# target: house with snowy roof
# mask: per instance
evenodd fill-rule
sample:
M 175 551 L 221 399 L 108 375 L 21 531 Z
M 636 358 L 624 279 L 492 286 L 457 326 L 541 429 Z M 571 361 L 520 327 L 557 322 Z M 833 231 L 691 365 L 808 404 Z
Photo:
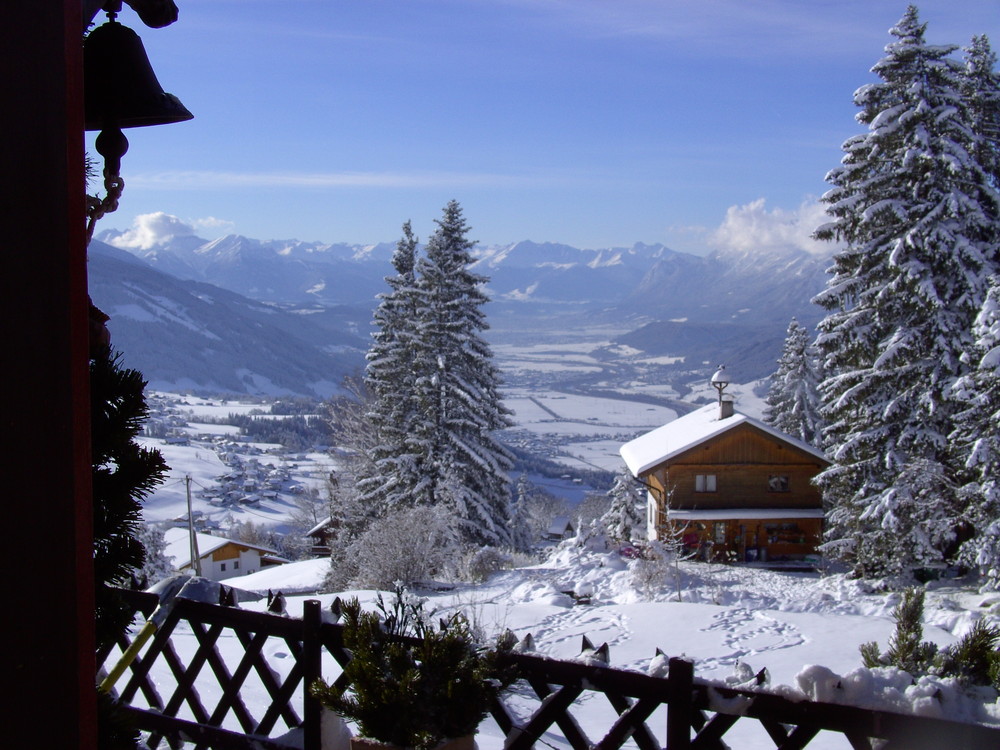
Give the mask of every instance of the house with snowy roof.
M 647 527 L 650 540 L 675 541 L 700 558 L 753 562 L 805 561 L 813 558 L 822 539 L 823 511 L 821 496 L 810 480 L 829 464 L 821 451 L 760 421 L 735 410 L 732 401 L 723 398 L 721 387 L 719 403 L 707 405 L 622 445 L 620 453 L 631 473 L 648 487 Z
M 561 541 L 570 537 L 576 533 L 572 522 L 569 516 L 555 516 L 552 521 L 543 537 L 547 541 Z
M 244 542 L 202 533 L 194 534 L 202 576 L 216 581 L 257 572 L 266 566 L 287 563 L 287 559 L 280 557 L 275 550 Z M 195 574 L 196 570 L 189 531 L 185 528 L 176 527 L 165 530 L 165 556 L 170 559 L 177 573 Z

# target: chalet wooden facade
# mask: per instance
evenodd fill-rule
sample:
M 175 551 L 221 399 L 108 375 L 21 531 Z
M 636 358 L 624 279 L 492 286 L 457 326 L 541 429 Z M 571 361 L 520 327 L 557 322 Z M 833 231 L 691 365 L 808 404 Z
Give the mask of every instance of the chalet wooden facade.
M 196 539 L 202 576 L 216 581 L 257 572 L 268 566 L 288 563 L 287 559 L 280 557 L 275 550 L 241 541 L 223 538 L 197 532 Z M 165 556 L 171 560 L 178 573 L 195 574 L 195 566 L 192 561 L 189 533 L 187 529 L 173 528 L 165 532 Z
M 620 452 L 631 472 L 648 487 L 649 502 L 647 519 L 649 539 L 678 540 L 690 552 L 703 558 L 753 562 L 801 561 L 814 556 L 822 537 L 823 512 L 821 496 L 810 480 L 829 463 L 820 451 L 759 421 L 733 410 L 730 402 L 706 406 L 623 445 Z

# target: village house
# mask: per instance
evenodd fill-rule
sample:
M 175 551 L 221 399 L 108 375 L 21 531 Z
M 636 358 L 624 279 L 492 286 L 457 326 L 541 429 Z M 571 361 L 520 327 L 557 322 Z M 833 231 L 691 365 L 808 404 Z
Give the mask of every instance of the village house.
M 314 557 L 320 558 L 330 556 L 332 549 L 332 541 L 337 529 L 332 518 L 327 518 L 320 521 L 307 532 L 307 536 L 311 539 L 310 554 Z
M 544 540 L 558 542 L 571 537 L 576 533 L 575 528 L 569 516 L 555 516 L 552 521 L 543 537 Z
M 624 444 L 619 451 L 631 473 L 648 488 L 648 538 L 680 546 L 688 553 L 704 559 L 750 562 L 807 562 L 815 560 L 821 542 L 824 517 L 821 496 L 810 480 L 830 463 L 819 450 L 735 409 L 731 401 L 722 398 L 721 389 L 719 403 L 706 406 Z
M 275 550 L 244 542 L 197 532 L 195 538 L 202 576 L 216 581 L 257 572 L 267 566 L 288 563 L 288 560 L 278 556 Z M 196 568 L 192 562 L 191 541 L 188 529 L 176 527 L 165 531 L 164 535 L 166 544 L 165 555 L 172 563 L 177 573 L 196 574 Z

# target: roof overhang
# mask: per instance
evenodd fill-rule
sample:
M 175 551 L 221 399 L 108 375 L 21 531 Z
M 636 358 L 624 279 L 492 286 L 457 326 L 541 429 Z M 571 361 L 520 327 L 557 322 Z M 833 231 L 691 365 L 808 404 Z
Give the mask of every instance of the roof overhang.
M 822 508 L 749 508 L 680 509 L 669 509 L 667 513 L 668 519 L 681 521 L 688 520 L 710 521 L 721 520 L 769 520 L 792 519 L 821 519 L 825 516 Z
M 829 461 L 822 452 L 810 445 L 782 432 L 763 422 L 738 412 L 726 418 L 720 418 L 717 404 L 710 404 L 640 436 L 620 446 L 620 454 L 634 476 L 639 477 L 649 472 L 658 466 L 718 436 L 741 426 L 750 426 L 815 458 L 820 466 L 827 466 Z

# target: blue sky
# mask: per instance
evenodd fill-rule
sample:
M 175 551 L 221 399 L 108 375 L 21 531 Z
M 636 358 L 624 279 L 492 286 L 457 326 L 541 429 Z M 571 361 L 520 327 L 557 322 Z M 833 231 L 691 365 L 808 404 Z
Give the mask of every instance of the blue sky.
M 188 123 L 126 131 L 131 145 L 121 170 L 127 185 L 118 212 L 104 218 L 97 229 L 133 229 L 149 245 L 164 233 L 189 230 L 209 238 L 232 232 L 256 238 L 361 243 L 396 240 L 407 218 L 423 240 L 448 199 L 461 202 L 474 239 L 490 245 L 532 238 L 590 248 L 657 242 L 698 254 L 718 248 L 774 244 L 809 245 L 808 235 L 821 218 L 816 200 L 825 190 L 824 175 L 839 162 L 843 140 L 858 131 L 852 97 L 891 38 L 886 31 L 904 14 L 906 2 L 879 0 L 178 0 L 180 20 L 168 29 L 148 30 L 128 8 L 119 19 L 140 34 L 164 90 L 177 95 L 196 117 Z M 967 45 L 973 34 L 986 33 L 1000 51 L 1000 0 L 935 0 L 918 3 L 930 43 Z

